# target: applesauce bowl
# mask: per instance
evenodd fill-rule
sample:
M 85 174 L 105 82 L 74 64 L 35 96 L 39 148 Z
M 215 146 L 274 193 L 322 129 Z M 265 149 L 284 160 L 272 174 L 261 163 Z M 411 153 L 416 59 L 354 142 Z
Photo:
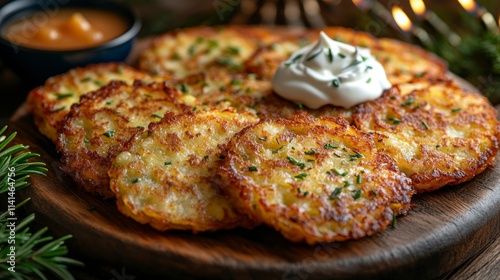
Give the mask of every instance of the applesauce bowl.
M 74 67 L 103 62 L 123 62 L 130 52 L 141 26 L 141 22 L 131 9 L 114 2 L 98 0 L 56 0 L 48 1 L 26 0 L 18 0 L 3 6 L 0 10 L 0 55 L 4 62 L 23 79 L 34 84 L 43 83 L 48 77 L 65 72 Z M 89 47 L 66 49 L 51 49 L 28 46 L 17 40 L 8 40 L 6 31 L 9 26 L 21 20 L 25 20 L 29 23 L 24 27 L 19 29 L 25 41 L 34 40 L 37 33 L 36 30 L 47 24 L 51 18 L 55 18 L 67 9 L 104 11 L 119 16 L 127 26 L 122 33 L 113 38 Z

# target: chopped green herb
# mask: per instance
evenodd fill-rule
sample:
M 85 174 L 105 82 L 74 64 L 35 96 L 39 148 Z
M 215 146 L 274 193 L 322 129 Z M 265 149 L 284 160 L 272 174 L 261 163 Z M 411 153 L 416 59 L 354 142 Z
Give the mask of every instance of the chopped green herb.
M 304 153 L 307 155 L 314 155 L 316 153 L 315 150 L 312 149 L 312 150 L 305 151 Z
M 153 96 L 149 94 L 148 94 L 143 95 L 147 98 L 153 98 Z
M 370 77 L 366 82 L 367 84 L 371 82 L 372 78 Z
M 396 220 L 396 216 L 394 213 L 392 221 L 391 226 L 393 229 L 396 228 L 396 224 L 397 224 Z
M 233 68 L 238 68 L 239 66 L 230 58 L 224 57 L 220 57 L 216 59 L 216 62 L 222 65 Z
M 332 84 L 333 86 L 338 88 L 340 85 L 340 81 L 338 79 L 334 79 L 333 81 L 332 79 Z
M 237 47 L 233 46 L 229 46 L 227 49 L 227 52 L 231 55 L 239 55 L 240 53 L 240 49 Z
M 287 160 L 288 158 L 289 162 L 295 165 L 301 167 L 299 168 L 303 169 L 305 168 L 305 164 L 297 161 L 297 160 L 292 157 L 288 155 L 287 156 Z
M 309 192 L 310 191 L 306 191 L 305 193 L 304 191 L 304 196 L 308 196 Z
M 278 138 L 276 137 L 275 139 L 278 145 L 280 145 L 280 142 Z
M 422 120 L 421 122 L 425 129 L 428 130 L 429 130 L 429 127 L 425 120 Z
M 393 117 L 389 117 L 388 119 L 391 123 L 392 121 L 392 124 L 397 124 L 401 123 L 401 120 L 397 118 Z
M 303 56 L 304 55 L 300 54 L 296 56 L 289 62 L 285 63 L 286 66 L 288 66 L 292 64 L 297 62 L 297 61 L 303 57 Z
M 118 66 L 117 71 L 120 75 L 124 73 L 124 69 L 123 66 L 119 65 L 121 66 Z
M 409 98 L 404 102 L 400 105 L 404 107 L 407 106 L 408 106 L 414 103 L 414 101 L 412 97 Z
M 454 112 L 458 112 L 462 110 L 463 109 L 458 107 L 456 108 L 452 108 L 451 111 Z
M 219 159 L 225 159 L 225 155 L 221 155 L 220 154 Z
M 356 189 L 358 190 L 355 190 L 352 196 L 355 200 L 361 197 L 361 193 L 362 193 L 361 189 Z
M 218 45 L 219 45 L 217 41 L 213 40 L 208 40 L 207 43 L 209 48 L 212 49 L 218 47 Z
M 74 94 L 72 93 L 55 93 L 55 94 L 57 98 L 57 100 L 59 100 L 67 98 L 74 96 Z
M 365 72 L 372 69 L 374 68 L 371 66 L 367 66 L 365 70 Z
M 81 83 L 82 81 L 82 83 L 91 81 L 93 79 L 90 77 L 86 77 L 80 80 Z
M 331 200 L 339 199 L 338 195 L 342 192 L 342 188 L 340 187 L 338 187 L 333 190 L 329 197 L 330 201 Z
M 346 171 L 342 172 L 339 170 L 335 168 L 333 170 L 335 174 L 339 175 L 340 176 L 345 176 L 349 173 Z
M 95 80 L 94 83 L 96 85 L 100 87 L 104 86 L 106 84 L 104 82 L 99 80 Z
M 425 70 L 424 72 L 414 74 L 414 77 L 417 78 L 421 78 L 426 74 Z
M 330 63 L 332 63 L 334 59 L 334 58 L 331 48 L 328 48 L 328 59 Z
M 206 155 L 205 154 L 204 159 L 208 159 L 209 157 L 210 156 Z
M 251 166 L 247 169 L 252 172 L 258 171 L 257 167 L 255 166 Z
M 242 85 L 242 81 L 238 79 L 234 79 L 231 81 L 231 85 Z
M 89 143 L 90 141 L 88 139 L 84 139 L 84 143 Z
M 267 138 L 261 137 L 259 137 L 258 140 L 265 141 L 267 141 Z
M 294 177 L 300 180 L 304 180 L 304 178 L 308 176 L 307 173 L 301 173 L 295 176 Z
M 371 192 L 373 195 L 373 196 L 377 196 L 378 194 L 377 190 L 372 189 Z
M 167 166 L 172 164 L 172 162 L 171 161 L 167 161 L 163 164 Z
M 172 59 L 175 60 L 180 60 L 181 58 L 180 54 L 176 52 L 174 52 L 172 56 Z
M 299 109 L 303 109 L 303 104 L 301 103 L 296 103 L 296 104 Z
M 275 150 L 272 151 L 272 154 L 276 154 L 277 153 L 282 149 L 284 148 L 284 145 L 281 146 Z
M 348 181 L 344 181 L 343 189 L 344 188 L 346 188 L 351 185 L 350 184 Z
M 189 56 L 193 56 L 196 50 L 196 45 L 191 45 L 188 49 L 188 54 Z
M 307 162 L 314 162 L 316 160 L 312 159 L 307 159 Z
M 162 119 L 164 117 L 158 114 L 152 114 L 151 117 L 158 118 L 158 119 Z
M 337 152 L 334 152 L 334 154 L 335 156 L 340 158 L 341 156 L 342 155 Z
M 349 155 L 349 157 L 354 158 L 362 158 L 363 157 L 359 152 L 355 151 L 354 150 L 355 154 Z
M 56 112 L 64 110 L 66 107 L 67 106 L 63 106 L 59 107 L 53 110 L 52 112 Z
M 339 147 L 334 145 L 333 145 L 329 143 L 328 143 L 324 145 L 324 148 L 327 149 L 335 149 Z
M 112 101 L 109 101 L 104 104 L 108 105 L 111 105 L 112 103 Z
M 321 55 L 322 50 L 321 48 L 318 52 L 312 55 L 305 60 L 310 61 L 317 57 L 320 53 Z
M 134 184 L 139 182 L 139 179 L 137 178 L 133 178 L 131 182 L 134 183 Z
M 362 182 L 362 178 L 361 174 L 358 174 L 356 179 L 356 183 L 359 184 L 363 183 Z
M 346 58 L 346 55 L 342 53 L 338 53 L 338 56 L 343 59 Z
M 193 112 L 197 110 L 197 107 L 193 107 L 192 112 L 193 110 Z
M 110 130 L 110 131 L 105 132 L 103 135 L 109 138 L 110 138 L 114 137 L 115 133 L 115 132 L 114 130 Z
M 180 85 L 180 89 L 182 93 L 186 94 L 188 93 L 188 89 L 185 83 L 183 83 Z

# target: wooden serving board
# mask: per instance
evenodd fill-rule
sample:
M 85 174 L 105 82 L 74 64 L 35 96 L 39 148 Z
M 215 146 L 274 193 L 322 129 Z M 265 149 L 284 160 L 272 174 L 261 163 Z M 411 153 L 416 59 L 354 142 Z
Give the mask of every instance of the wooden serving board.
M 414 196 L 413 203 L 414 209 L 407 216 L 398 218 L 396 227 L 370 237 L 352 241 L 311 246 L 290 243 L 273 230 L 262 226 L 253 230 L 234 230 L 211 233 L 194 234 L 182 231 L 158 232 L 146 225 L 142 225 L 119 213 L 113 200 L 104 201 L 80 190 L 71 179 L 59 170 L 59 157 L 53 144 L 38 132 L 24 106 L 10 119 L 9 130 L 18 132 L 15 142 L 30 145 L 32 152 L 39 153 L 49 169 L 47 176 L 32 176 L 32 187 L 19 192 L 20 199 L 31 196 L 32 200 L 26 207 L 36 213 L 37 222 L 49 226 L 55 235 L 71 234 L 75 236 L 67 243 L 72 251 L 92 260 L 145 275 L 143 279 L 200 278 L 223 279 L 363 279 L 391 278 L 418 279 L 440 277 L 475 255 L 498 233 L 500 226 L 500 164 L 476 177 L 473 181 L 453 187 L 446 187 L 436 192 Z

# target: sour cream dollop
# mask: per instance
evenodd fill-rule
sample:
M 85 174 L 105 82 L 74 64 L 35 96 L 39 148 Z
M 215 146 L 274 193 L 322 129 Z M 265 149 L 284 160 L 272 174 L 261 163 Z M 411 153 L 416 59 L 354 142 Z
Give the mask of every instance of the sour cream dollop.
M 368 49 L 353 46 L 330 39 L 325 33 L 321 31 L 319 41 L 303 48 L 294 53 L 289 59 L 281 64 L 274 75 L 272 83 L 274 91 L 284 98 L 304 105 L 310 108 L 315 109 L 328 104 L 349 108 L 358 104 L 375 99 L 381 96 L 384 90 L 391 88 L 384 69 Z

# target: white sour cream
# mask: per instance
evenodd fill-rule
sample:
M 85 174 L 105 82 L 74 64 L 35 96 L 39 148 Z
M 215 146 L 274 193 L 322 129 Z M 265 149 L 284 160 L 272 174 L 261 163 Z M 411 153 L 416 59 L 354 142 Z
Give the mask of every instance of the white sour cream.
M 321 32 L 317 43 L 309 45 L 295 52 L 287 61 L 283 62 L 277 70 L 273 78 L 273 88 L 276 93 L 284 98 L 304 105 L 310 108 L 315 109 L 328 104 L 348 108 L 367 101 L 373 100 L 381 96 L 384 90 L 392 87 L 386 76 L 385 71 L 382 66 L 371 53 L 368 49 L 353 46 L 332 40 L 325 33 Z

